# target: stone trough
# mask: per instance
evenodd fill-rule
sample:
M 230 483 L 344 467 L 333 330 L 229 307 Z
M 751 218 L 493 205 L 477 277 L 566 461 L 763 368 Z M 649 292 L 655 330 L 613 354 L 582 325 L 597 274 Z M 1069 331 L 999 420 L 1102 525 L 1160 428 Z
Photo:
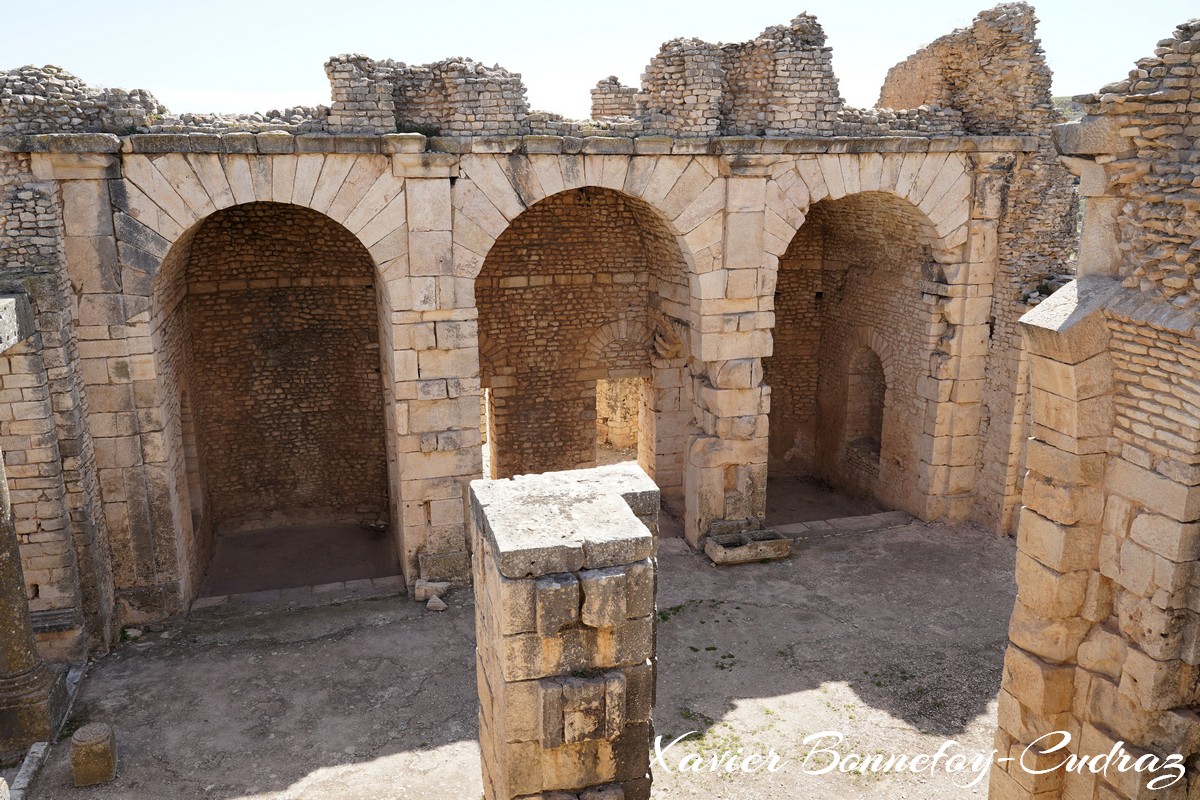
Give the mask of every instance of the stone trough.
M 717 565 L 746 563 L 785 558 L 790 554 L 790 539 L 772 528 L 754 531 L 747 531 L 714 535 L 708 537 L 705 541 L 705 553 Z

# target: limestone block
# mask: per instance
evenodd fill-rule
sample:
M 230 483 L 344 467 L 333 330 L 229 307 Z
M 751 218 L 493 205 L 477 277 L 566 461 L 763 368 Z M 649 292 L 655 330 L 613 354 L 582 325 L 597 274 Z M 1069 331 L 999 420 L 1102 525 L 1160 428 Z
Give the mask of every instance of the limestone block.
M 1034 386 L 1062 397 L 1074 400 L 1083 400 L 1106 394 L 1112 391 L 1112 368 L 1111 357 L 1106 353 L 1102 353 L 1077 364 L 1067 364 L 1037 355 L 1030 356 L 1031 378 Z
M 1103 483 L 1104 470 L 1106 458 L 1103 454 L 1079 455 L 1063 451 L 1036 439 L 1030 439 L 1027 444 L 1026 455 L 1026 465 L 1028 469 L 1062 484 L 1080 484 L 1098 486 Z
M 441 581 L 430 581 L 418 578 L 414 586 L 413 599 L 419 602 L 427 602 L 431 597 L 440 596 L 448 590 L 450 586 L 449 582 Z
M 580 618 L 583 624 L 595 628 L 608 628 L 625 622 L 627 610 L 626 600 L 628 592 L 626 571 L 620 566 L 600 569 L 586 570 L 579 573 L 579 583 L 583 598 Z
M 1046 619 L 1018 600 L 1010 621 L 1009 636 L 1013 644 L 1052 663 L 1064 663 L 1075 657 L 1076 652 L 1091 626 L 1087 621 L 1079 618 L 1057 619 Z
M 1053 714 L 1070 709 L 1074 687 L 1074 666 L 1049 664 L 1017 647 L 1008 647 L 1004 662 L 1004 685 L 1022 704 L 1039 709 L 1042 713 Z
M 1060 573 L 1047 567 L 1023 552 L 1018 552 L 1016 562 L 1016 581 L 1020 598 L 1027 606 L 1037 609 L 1050 618 L 1065 618 L 1078 614 L 1086 598 L 1090 571 L 1082 570 L 1065 573 Z
M 536 616 L 538 633 L 543 636 L 553 635 L 563 628 L 573 624 L 579 619 L 580 607 L 580 582 L 572 573 L 560 573 L 539 578 L 536 582 Z
M 998 696 L 998 724 L 1001 730 L 1008 733 L 1018 742 L 1029 743 L 1051 731 L 1064 729 L 1070 716 L 1069 712 L 1048 713 L 1024 705 L 1013 696 L 1007 688 L 1002 688 Z
M 1141 708 L 1152 710 L 1163 710 L 1185 705 L 1191 700 L 1194 668 L 1178 660 L 1158 661 L 1134 647 L 1127 650 L 1120 683 L 1120 693 L 1136 701 Z
M 72 735 L 70 755 L 73 785 L 81 787 L 110 782 L 116 777 L 117 753 L 115 736 L 112 727 L 103 723 L 91 723 L 80 728 Z
M 1031 352 L 1066 364 L 1077 364 L 1092 357 L 1108 348 L 1109 330 L 1101 309 L 1119 289 L 1119 282 L 1099 276 L 1090 276 L 1072 281 L 1023 316 L 1020 321 L 1023 336 Z
M 1112 458 L 1109 465 L 1107 485 L 1124 495 L 1142 504 L 1147 510 L 1157 512 L 1178 521 L 1189 522 L 1200 518 L 1200 486 L 1186 486 L 1159 474 L 1136 465 L 1122 458 Z
M 1200 557 L 1200 523 L 1182 523 L 1165 516 L 1143 512 L 1133 519 L 1130 534 L 1131 538 L 1151 551 L 1175 562 L 1193 561 Z
M 1018 549 L 1058 572 L 1071 572 L 1077 570 L 1096 568 L 1099 532 L 1094 526 L 1063 526 L 1043 517 L 1031 509 L 1023 508 L 1018 531 Z
M 1116 633 L 1103 627 L 1098 627 L 1093 629 L 1086 639 L 1080 646 L 1078 652 L 1078 661 L 1080 666 L 1087 670 L 1105 675 L 1114 680 L 1119 680 L 1128 649 L 1125 640 Z

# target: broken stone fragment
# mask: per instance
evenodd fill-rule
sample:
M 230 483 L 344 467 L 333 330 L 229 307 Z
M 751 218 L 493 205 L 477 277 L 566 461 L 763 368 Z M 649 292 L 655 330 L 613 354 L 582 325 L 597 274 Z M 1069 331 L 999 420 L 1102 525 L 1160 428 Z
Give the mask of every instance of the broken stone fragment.
M 435 595 L 430 597 L 426 605 L 428 611 L 443 611 L 447 610 L 448 606 L 439 596 Z
M 449 589 L 449 582 L 441 581 L 428 581 L 424 579 L 418 579 L 415 583 L 413 597 L 419 602 L 425 602 L 435 596 L 439 597 Z

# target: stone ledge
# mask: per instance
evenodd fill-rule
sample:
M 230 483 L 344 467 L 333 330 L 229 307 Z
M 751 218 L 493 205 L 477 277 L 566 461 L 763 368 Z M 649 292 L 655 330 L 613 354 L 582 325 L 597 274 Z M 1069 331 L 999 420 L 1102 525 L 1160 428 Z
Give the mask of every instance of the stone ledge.
M 297 153 L 415 153 L 685 155 L 779 155 L 910 152 L 1029 152 L 1037 149 L 1038 138 L 1026 136 L 930 136 L 926 135 L 750 137 L 591 136 L 585 137 L 542 135 L 427 137 L 420 134 L 384 134 L 376 136 L 352 134 L 229 131 L 225 133 L 166 133 L 126 135 L 75 133 L 0 136 L 0 152 L 125 153 L 149 154 L 194 153 L 286 154 Z
M 893 511 L 874 514 L 813 521 L 772 526 L 775 531 L 794 539 L 821 538 L 832 536 L 875 531 L 909 524 L 914 520 L 913 516 L 904 511 Z

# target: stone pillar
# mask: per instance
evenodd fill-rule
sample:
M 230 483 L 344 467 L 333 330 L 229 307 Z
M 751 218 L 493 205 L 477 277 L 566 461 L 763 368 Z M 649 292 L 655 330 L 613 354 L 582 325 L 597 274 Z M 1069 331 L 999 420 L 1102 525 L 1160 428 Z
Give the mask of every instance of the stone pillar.
M 1099 566 L 1105 459 L 1112 429 L 1111 364 L 1107 351 L 1109 336 L 1102 308 L 1117 286 L 1113 281 L 1092 279 L 1069 284 L 1022 318 L 1023 337 L 1031 358 L 1032 426 L 1017 543 L 1016 575 L 1018 596 L 1010 625 L 1010 640 L 999 703 L 999 731 L 995 745 L 1001 756 L 1019 758 L 1031 742 L 1054 731 L 1069 730 L 1075 738 L 1068 752 L 1078 754 L 1096 744 L 1094 736 L 1084 742 L 1077 718 L 1072 712 L 1078 681 L 1076 663 L 1086 660 L 1080 646 L 1094 625 L 1110 616 L 1112 591 Z M 991 794 L 992 798 L 1093 797 L 1094 786 L 1077 795 L 1063 783 L 1096 778 L 1054 769 L 1040 776 L 1020 767 L 1020 760 L 992 765 Z M 1027 755 L 1025 764 L 1060 763 L 1067 753 L 1050 756 Z
M 522 476 L 509 480 L 472 482 L 471 490 L 480 731 L 486 800 L 527 799 L 646 800 L 650 792 L 649 760 L 655 673 L 655 538 L 659 500 L 657 488 L 637 466 L 628 463 L 585 470 Z
M 699 328 L 692 351 L 705 368 L 695 379 L 696 414 L 702 433 L 691 442 L 685 476 L 685 534 L 690 546 L 701 548 L 707 535 L 761 527 L 765 519 L 768 441 L 769 387 L 763 384 L 762 358 L 771 355 L 771 332 L 774 322 L 772 293 L 764 287 L 770 273 L 764 265 L 765 191 L 771 159 L 758 156 L 731 156 L 720 160 L 721 171 L 727 175 L 722 267 L 699 275 Z
M 1006 183 L 1016 158 L 1010 153 L 970 153 L 973 186 L 966 241 L 935 242 L 933 255 L 945 280 L 919 282 L 927 323 L 927 346 L 930 353 L 929 373 L 918 381 L 917 394 L 926 401 L 926 416 L 918 454 L 920 460 L 918 485 L 920 517 L 955 522 L 969 518 L 975 498 L 981 448 L 980 433 L 993 287 L 997 270 L 997 230 Z
M 393 175 L 404 178 L 407 227 L 407 273 L 393 278 L 385 271 L 391 305 L 392 375 L 395 383 L 396 423 L 401 505 L 402 561 L 410 588 L 417 578 L 466 584 L 470 572 L 466 527 L 466 484 L 481 474 L 480 393 L 477 317 L 474 301 L 474 280 L 453 275 L 451 179 L 458 176 L 458 159 L 452 155 L 424 153 L 424 137 L 395 137 L 400 151 L 392 155 Z
M 172 475 L 165 449 L 165 420 L 158 406 L 149 328 L 149 276 L 129 268 L 131 250 L 117 245 L 116 228 L 126 228 L 135 220 L 114 212 L 113 198 L 119 172 L 119 158 L 105 151 L 34 154 L 31 165 L 38 178 L 58 181 L 62 192 L 63 230 L 66 271 L 78 302 L 72 321 L 76 332 L 86 332 L 78 343 L 77 371 L 86 407 L 88 436 L 79 446 L 87 473 L 81 477 L 87 504 L 75 516 L 89 520 L 75 538 L 93 552 L 80 551 L 81 581 L 90 615 L 97 606 L 103 619 L 115 615 L 126 622 L 161 618 L 178 610 L 189 587 L 181 586 L 178 560 L 180 520 L 172 496 Z M 114 562 L 109 563 L 109 538 Z
M 12 523 L 7 482 L 0 473 L 0 764 L 19 754 L 31 744 L 51 738 L 65 711 L 66 693 L 62 675 L 51 670 L 42 660 L 37 651 L 25 593 L 25 585 L 16 533 Z M 0 299 L 0 349 L 6 350 L 33 333 L 32 314 L 26 299 L 8 296 Z

